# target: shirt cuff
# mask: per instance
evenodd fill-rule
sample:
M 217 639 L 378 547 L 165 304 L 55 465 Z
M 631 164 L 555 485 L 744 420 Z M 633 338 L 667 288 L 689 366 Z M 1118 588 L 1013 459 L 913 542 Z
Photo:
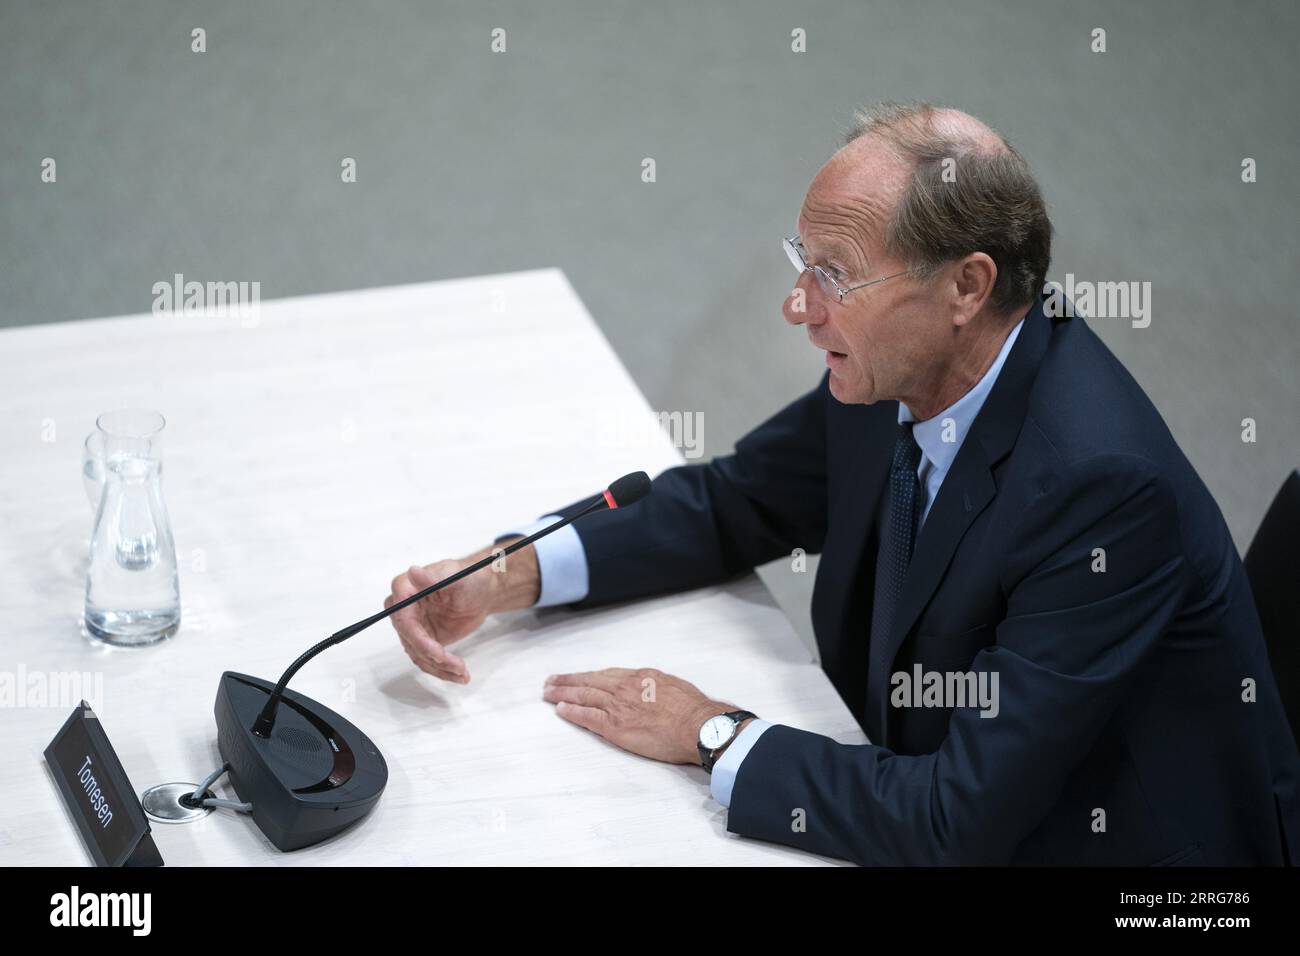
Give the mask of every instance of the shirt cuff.
M 546 607 L 579 602 L 587 596 L 589 588 L 589 574 L 585 551 L 578 534 L 572 523 L 533 543 L 538 562 L 540 578 L 540 596 L 534 607 Z M 496 540 L 516 535 L 527 537 L 563 519 L 558 515 L 548 515 L 528 526 L 499 535 Z
M 756 718 L 749 722 L 737 737 L 724 751 L 713 767 L 710 785 L 711 794 L 716 801 L 726 807 L 730 805 L 733 787 L 741 764 L 747 754 L 761 736 L 773 724 Z

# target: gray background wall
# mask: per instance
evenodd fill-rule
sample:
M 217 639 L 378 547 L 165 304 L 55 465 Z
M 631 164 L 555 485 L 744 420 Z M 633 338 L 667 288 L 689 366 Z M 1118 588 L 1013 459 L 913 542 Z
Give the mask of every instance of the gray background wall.
M 779 314 L 793 275 L 777 243 L 791 228 L 807 182 L 837 145 L 856 105 L 883 99 L 929 99 L 964 108 L 1000 128 L 1038 170 L 1058 231 L 1052 276 L 1152 282 L 1152 326 L 1101 318 L 1093 324 L 1146 388 L 1216 497 L 1242 549 L 1286 471 L 1300 463 L 1297 387 L 1297 47 L 1300 13 L 1293 2 L 869 2 L 626 3 L 16 2 L 0 0 L 0 327 L 149 310 L 153 284 L 178 272 L 199 280 L 260 280 L 264 298 L 555 265 L 564 269 L 655 409 L 703 412 L 706 454 L 723 454 L 746 429 L 816 382 L 821 360 Z M 766 574 L 805 633 L 808 575 Z M 358 159 L 358 183 L 340 183 L 341 157 Z M 507 29 L 508 52 L 489 52 L 491 28 Z M 58 184 L 41 184 L 40 161 L 57 159 Z M 1241 183 L 1240 161 L 1257 159 L 1258 183 Z M 207 29 L 207 53 L 190 52 L 190 30 Z M 1107 29 L 1107 53 L 1090 52 L 1092 28 Z M 790 31 L 807 29 L 807 53 L 790 52 Z M 642 158 L 657 160 L 657 183 L 640 181 Z M 1242 443 L 1240 421 L 1258 421 L 1258 442 Z

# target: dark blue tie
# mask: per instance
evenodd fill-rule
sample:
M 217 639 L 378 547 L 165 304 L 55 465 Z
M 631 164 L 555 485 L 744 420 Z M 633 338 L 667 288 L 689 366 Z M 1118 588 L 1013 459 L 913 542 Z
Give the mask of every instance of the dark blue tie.
M 901 422 L 899 427 L 890 468 L 888 498 L 881 534 L 876 569 L 870 640 L 870 668 L 886 669 L 892 663 L 886 659 L 888 636 L 893 623 L 912 553 L 923 499 L 917 474 L 922 452 L 913 435 L 913 422 Z M 888 676 L 876 674 L 871 681 L 871 686 L 888 688 Z M 873 722 L 878 712 L 879 700 L 869 700 L 870 718 Z

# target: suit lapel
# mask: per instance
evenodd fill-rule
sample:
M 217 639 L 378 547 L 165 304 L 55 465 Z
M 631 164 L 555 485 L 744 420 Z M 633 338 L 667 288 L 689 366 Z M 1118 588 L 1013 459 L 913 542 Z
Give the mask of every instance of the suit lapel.
M 867 571 L 874 567 L 874 555 L 867 555 L 867 546 L 889 470 L 889 456 L 897 419 L 897 402 L 890 401 L 868 406 L 842 406 L 841 413 L 847 417 L 846 425 L 836 429 L 835 441 L 848 443 L 851 450 L 845 457 L 847 478 L 839 484 L 835 499 L 829 503 L 829 512 L 833 517 L 833 537 L 829 537 L 819 570 L 813 610 L 823 668 L 857 719 L 863 720 L 867 677 L 867 644 L 871 607 L 871 576 Z
M 844 516 L 844 540 L 848 543 L 849 553 L 840 557 L 842 562 L 854 572 L 844 579 L 851 583 L 867 558 L 866 547 L 888 476 L 894 436 L 897 426 L 898 402 L 888 401 L 854 439 L 856 445 L 851 474 L 858 477 L 857 482 L 846 482 L 842 489 L 843 505 L 837 508 L 832 505 L 832 513 L 839 512 Z
M 873 653 L 870 658 L 888 660 L 888 666 L 868 674 L 870 700 L 875 705 L 877 724 L 886 736 L 889 715 L 888 684 L 897 652 L 938 586 L 967 530 L 998 493 L 992 469 L 1014 446 L 1024 419 L 1028 396 L 1050 336 L 1051 322 L 1043 313 L 1040 299 L 1027 313 L 1020 334 L 946 476 L 918 536 L 883 655 L 879 658 Z

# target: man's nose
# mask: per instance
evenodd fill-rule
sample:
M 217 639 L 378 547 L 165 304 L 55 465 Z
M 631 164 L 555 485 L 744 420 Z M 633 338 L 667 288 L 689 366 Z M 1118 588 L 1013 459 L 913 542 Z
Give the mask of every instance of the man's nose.
M 810 272 L 804 272 L 799 277 L 794 288 L 783 304 L 783 315 L 787 322 L 793 325 L 808 323 L 812 325 L 821 325 L 825 320 L 824 305 L 821 301 L 815 286 L 815 280 Z

